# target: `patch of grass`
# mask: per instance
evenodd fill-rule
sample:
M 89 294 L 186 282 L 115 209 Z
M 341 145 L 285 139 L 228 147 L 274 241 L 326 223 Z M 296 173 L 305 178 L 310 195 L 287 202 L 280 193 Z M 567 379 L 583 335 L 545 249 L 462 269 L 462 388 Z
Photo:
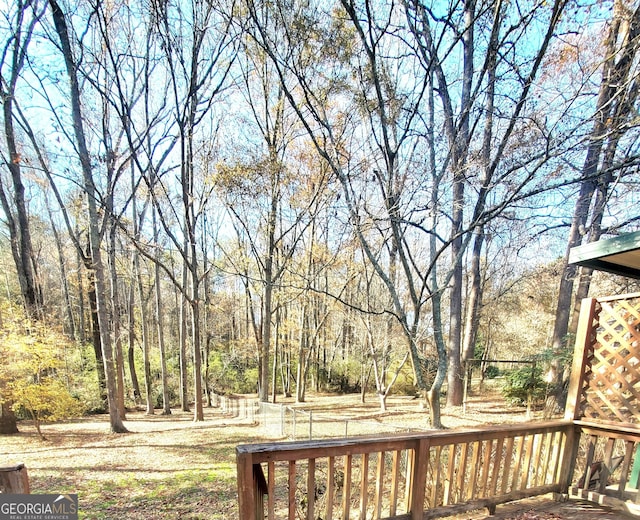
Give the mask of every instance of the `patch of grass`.
M 154 475 L 142 476 L 132 473 L 126 473 L 106 482 L 95 481 L 77 489 L 80 503 L 80 518 L 102 519 L 125 518 L 131 519 L 164 518 L 215 518 L 217 514 L 221 518 L 233 518 L 236 505 L 235 480 L 236 473 L 235 467 L 226 463 L 212 465 L 211 469 L 183 470 L 169 473 L 160 478 Z

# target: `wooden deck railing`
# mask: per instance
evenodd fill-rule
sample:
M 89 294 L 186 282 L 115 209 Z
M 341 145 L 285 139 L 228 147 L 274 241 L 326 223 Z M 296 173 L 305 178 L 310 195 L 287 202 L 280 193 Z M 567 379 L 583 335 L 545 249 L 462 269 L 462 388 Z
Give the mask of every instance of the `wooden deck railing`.
M 0 467 L 0 493 L 19 494 L 26 494 L 30 493 L 29 479 L 28 477 L 27 468 L 22 464 L 17 464 L 19 465 L 4 467 Z
M 632 425 L 624 426 L 620 424 L 601 424 L 579 421 L 575 421 L 576 426 L 580 429 L 581 435 L 572 456 L 576 463 L 569 495 L 585 499 L 638 515 L 640 511 L 640 493 L 639 489 L 640 473 L 640 430 Z
M 567 446 L 573 446 L 577 429 L 571 421 L 556 421 L 545 423 L 512 425 L 460 431 L 435 431 L 426 433 L 324 440 L 243 445 L 236 447 L 240 520 L 269 519 L 380 519 L 426 519 L 486 507 L 492 510 L 497 504 L 550 492 L 567 492 L 573 460 L 564 456 Z
M 309 519 L 425 519 L 483 507 L 494 508 L 497 504 L 549 492 L 569 493 L 634 513 L 640 510 L 640 298 L 639 294 L 583 300 L 582 304 L 564 421 L 524 424 L 463 431 L 436 431 L 427 433 L 301 442 L 246 445 L 237 447 L 239 515 L 242 520 Z

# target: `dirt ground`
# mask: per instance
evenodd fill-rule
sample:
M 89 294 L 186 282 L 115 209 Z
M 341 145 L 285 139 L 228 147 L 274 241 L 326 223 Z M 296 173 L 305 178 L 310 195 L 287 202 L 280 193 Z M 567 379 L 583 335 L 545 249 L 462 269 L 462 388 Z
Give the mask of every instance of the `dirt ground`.
M 139 411 L 129 412 L 125 424 L 131 433 L 118 435 L 108 433 L 108 416 L 94 416 L 42 427 L 47 440 L 41 440 L 28 422 L 20 423 L 20 434 L 0 437 L 0 467 L 24 463 L 28 469 L 32 493 L 78 493 L 81 519 L 232 519 L 237 517 L 235 445 L 266 440 L 262 431 L 248 419 L 229 415 L 216 408 L 206 408 L 204 422 L 194 423 L 191 414 L 175 410 L 171 416 L 149 415 Z M 324 414 L 355 420 L 359 419 L 397 426 L 428 427 L 427 415 L 419 401 L 408 397 L 391 397 L 387 412 L 381 412 L 377 400 L 371 396 L 364 405 L 358 396 L 310 396 L 307 402 L 296 407 L 313 411 L 314 417 Z M 492 518 L 504 520 L 605 520 L 625 517 L 620 513 L 595 508 L 585 503 L 573 502 L 560 505 L 548 498 L 500 506 Z M 474 395 L 464 408 L 443 409 L 443 423 L 449 428 L 520 422 L 541 418 L 540 412 L 528 415 L 524 409 L 507 407 L 497 394 Z M 455 517 L 466 520 L 476 520 L 489 517 L 484 510 Z

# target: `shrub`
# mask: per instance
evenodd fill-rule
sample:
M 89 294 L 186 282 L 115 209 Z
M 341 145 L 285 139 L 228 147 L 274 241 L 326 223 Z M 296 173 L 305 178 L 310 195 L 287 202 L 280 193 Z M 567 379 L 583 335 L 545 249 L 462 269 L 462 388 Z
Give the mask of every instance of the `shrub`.
M 255 393 L 258 380 L 258 368 L 253 365 L 249 365 L 239 356 L 235 350 L 226 345 L 220 345 L 209 354 L 209 381 L 211 389 L 216 392 L 221 394 L 230 393 Z
M 174 405 L 180 401 L 180 397 L 178 393 L 178 389 L 173 385 L 169 384 L 168 386 L 168 390 L 169 406 Z M 163 390 L 161 384 L 155 391 L 154 403 L 154 407 L 158 409 L 163 409 L 164 404 Z
M 14 381 L 8 385 L 9 394 L 13 403 L 13 409 L 17 411 L 22 410 L 31 418 L 40 437 L 45 439 L 41 429 L 42 422 L 50 422 L 82 415 L 84 406 L 77 400 L 72 397 L 62 382 L 52 377 L 42 377 L 35 381 L 20 379 Z
M 527 365 L 508 374 L 502 390 L 503 395 L 508 402 L 515 405 L 524 406 L 528 404 L 530 398 L 532 405 L 537 406 L 543 404 L 546 396 L 547 385 L 542 376 L 543 372 L 542 367 L 537 365 Z
M 59 420 L 82 415 L 84 407 L 79 400 L 74 398 L 69 391 L 70 383 L 70 375 L 66 373 L 63 358 L 63 350 L 69 346 L 69 340 L 42 322 L 31 322 L 24 317 L 16 318 L 14 313 L 13 319 L 6 322 L 0 330 L 0 357 L 3 361 L 0 365 L 0 403 L 10 404 L 13 409 L 20 416 L 31 418 L 39 435 L 44 438 L 40 427 L 43 422 Z
M 499 376 L 500 376 L 501 372 L 498 366 L 489 364 L 486 368 L 484 376 L 488 379 L 493 379 Z

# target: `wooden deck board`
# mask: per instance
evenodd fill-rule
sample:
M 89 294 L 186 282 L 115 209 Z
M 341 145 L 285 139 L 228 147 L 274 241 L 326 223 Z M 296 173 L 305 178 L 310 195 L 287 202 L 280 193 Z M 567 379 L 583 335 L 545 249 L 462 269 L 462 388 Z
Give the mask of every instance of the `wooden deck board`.
M 495 514 L 491 516 L 486 509 L 469 512 L 457 515 L 444 517 L 445 520 L 483 520 L 487 519 L 496 520 L 602 520 L 623 520 L 637 518 L 637 516 L 629 515 L 616 510 L 586 501 L 574 499 L 562 502 L 555 501 L 551 494 L 547 494 L 497 506 Z

